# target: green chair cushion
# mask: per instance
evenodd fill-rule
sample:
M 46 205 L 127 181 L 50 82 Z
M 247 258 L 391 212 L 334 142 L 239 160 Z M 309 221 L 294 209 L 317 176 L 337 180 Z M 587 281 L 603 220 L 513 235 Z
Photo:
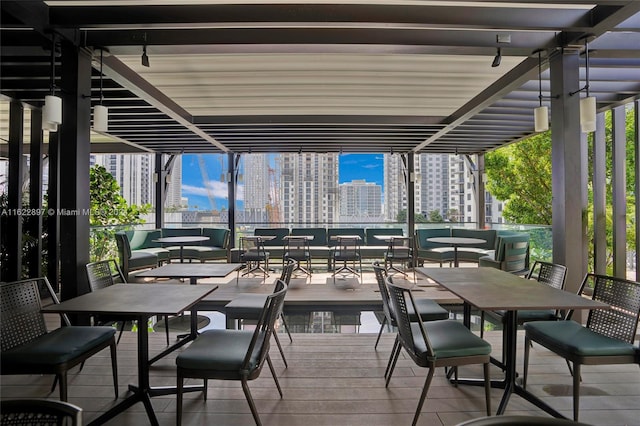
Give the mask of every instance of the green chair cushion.
M 524 324 L 524 328 L 528 337 L 544 346 L 548 345 L 559 350 L 579 356 L 633 356 L 637 350 L 632 344 L 604 336 L 594 332 L 573 321 L 538 321 Z
M 202 332 L 191 345 L 176 357 L 176 364 L 179 368 L 205 370 L 214 370 L 230 372 L 240 371 L 254 333 L 253 331 L 241 330 L 221 330 L 217 329 Z M 259 351 L 261 346 L 261 342 L 259 338 L 250 363 L 250 371 L 257 367 Z
M 160 261 L 164 261 L 170 259 L 170 251 L 164 248 L 156 247 L 158 248 L 150 247 L 149 247 L 138 250 L 138 252 L 145 252 L 150 253 L 156 255 L 158 260 Z
M 151 267 L 156 267 L 158 264 L 158 256 L 152 253 L 140 250 L 135 250 L 137 251 L 132 251 L 131 256 L 129 259 L 129 269 L 131 270 L 144 268 Z
M 209 240 L 202 242 L 202 246 L 214 247 L 218 247 L 224 249 L 228 249 L 229 236 L 230 232 L 229 229 L 221 228 L 202 228 L 202 236 L 209 237 Z
M 422 323 L 425 328 L 435 356 L 438 359 L 452 358 L 481 355 L 489 355 L 491 352 L 491 345 L 473 333 L 460 322 L 453 320 L 442 320 Z M 412 323 L 411 327 L 418 352 L 423 354 L 426 358 L 427 349 L 421 334 L 418 323 Z
M 32 366 L 35 371 L 39 368 L 58 365 L 69 362 L 83 355 L 88 351 L 105 343 L 112 339 L 116 332 L 115 328 L 109 327 L 65 326 L 34 339 L 30 342 L 1 353 L 1 362 L 3 371 L 7 373 L 13 368 L 23 368 Z
M 430 299 L 415 299 L 416 307 L 420 315 L 420 318 L 424 321 L 431 321 L 448 319 L 449 315 L 448 311 L 440 306 L 438 303 Z M 410 317 L 410 321 L 414 322 L 418 321 L 417 317 L 414 312 L 412 304 L 407 304 L 408 312 Z

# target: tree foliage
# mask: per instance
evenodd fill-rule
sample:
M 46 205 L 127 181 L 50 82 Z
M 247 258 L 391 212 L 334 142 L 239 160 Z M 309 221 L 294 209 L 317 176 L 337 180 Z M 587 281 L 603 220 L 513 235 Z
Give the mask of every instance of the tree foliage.
M 114 177 L 103 166 L 95 165 L 90 170 L 90 225 L 96 228 L 92 230 L 90 243 L 91 249 L 90 255 L 92 262 L 110 257 L 115 257 L 115 243 L 114 230 L 111 225 L 137 224 L 145 222 L 140 216 L 147 213 L 151 210 L 151 205 L 147 204 L 142 206 L 128 205 L 127 201 L 120 195 L 120 188 Z
M 539 224 L 550 225 L 552 221 L 551 141 L 550 132 L 546 132 L 531 137 L 525 140 L 486 154 L 485 159 L 485 169 L 488 177 L 487 188 L 495 198 L 506 202 L 502 215 L 508 222 L 523 224 Z

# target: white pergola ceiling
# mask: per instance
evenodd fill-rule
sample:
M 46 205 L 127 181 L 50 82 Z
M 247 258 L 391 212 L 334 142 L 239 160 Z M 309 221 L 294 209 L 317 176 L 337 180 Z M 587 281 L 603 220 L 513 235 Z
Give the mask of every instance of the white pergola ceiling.
M 42 48 L 51 29 L 85 47 L 107 47 L 110 53 L 105 57 L 105 103 L 110 109 L 110 135 L 135 147 L 158 152 L 391 152 L 485 152 L 533 133 L 533 109 L 538 103 L 536 49 L 543 49 L 546 55 L 561 47 L 581 48 L 581 38 L 592 33 L 591 87 L 601 111 L 638 97 L 640 90 L 640 2 L 609 0 L 592 2 L 529 0 L 516 3 L 507 1 L 329 1 L 268 3 L 263 1 L 224 2 L 220 1 L 32 1 L 2 0 L 2 93 L 38 107 L 47 93 L 48 58 Z M 150 67 L 141 66 L 142 45 L 147 45 Z M 98 102 L 98 74 L 94 70 L 92 100 Z M 500 67 L 490 67 L 498 47 L 503 55 Z M 549 91 L 548 72 L 544 72 L 543 90 Z

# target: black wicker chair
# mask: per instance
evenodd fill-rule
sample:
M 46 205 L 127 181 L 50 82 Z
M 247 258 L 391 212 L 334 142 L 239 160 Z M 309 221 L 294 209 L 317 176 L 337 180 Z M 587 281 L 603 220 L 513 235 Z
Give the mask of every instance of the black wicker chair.
M 267 297 L 255 330 L 222 330 L 218 329 L 205 331 L 200 334 L 191 345 L 176 357 L 177 373 L 177 425 L 181 425 L 182 418 L 183 383 L 185 378 L 199 378 L 204 379 L 204 395 L 205 401 L 207 396 L 207 383 L 208 379 L 240 381 L 256 424 L 261 425 L 260 417 L 250 392 L 248 381 L 258 378 L 266 360 L 281 398 L 282 392 L 269 355 L 269 347 L 270 337 L 274 331 L 275 322 L 281 313 L 287 289 L 286 283 L 278 280 L 274 293 Z
M 582 295 L 586 288 L 593 289 L 592 299 L 609 305 L 611 309 L 595 309 L 590 311 L 585 326 L 570 320 L 572 312 L 570 312 L 566 321 L 546 321 L 530 322 L 525 324 L 525 343 L 523 387 L 526 387 L 530 349 L 530 342 L 535 342 L 573 363 L 573 410 L 574 420 L 578 421 L 579 412 L 580 378 L 581 365 L 640 364 L 640 347 L 633 345 L 640 315 L 640 283 L 624 279 L 604 275 L 586 274 L 580 289 Z
M 268 295 L 262 294 L 242 293 L 238 295 L 225 306 L 225 313 L 227 320 L 258 320 L 261 314 Z M 298 264 L 295 260 L 289 260 L 288 264 L 284 265 L 280 280 L 288 286 L 290 282 L 293 272 Z M 285 367 L 289 367 L 276 330 L 273 335 L 284 363 Z M 291 343 L 292 337 L 285 319 L 284 315 L 280 314 L 280 318 Z
M 63 326 L 48 333 L 42 309 L 39 286 L 50 286 L 46 278 L 31 279 L 0 284 L 0 305 L 1 309 L 0 334 L 0 369 L 2 375 L 27 374 L 54 374 L 60 385 L 60 400 L 67 401 L 67 371 L 97 353 L 108 347 L 110 347 L 115 394 L 118 395 L 115 329 L 109 327 Z
M 489 367 L 490 363 L 491 345 L 473 333 L 460 322 L 453 320 L 445 320 L 425 322 L 411 322 L 410 305 L 414 313 L 418 311 L 416 304 L 410 289 L 393 283 L 392 278 L 388 277 L 386 282 L 389 290 L 391 303 L 397 322 L 400 347 L 404 348 L 407 353 L 417 366 L 429 368 L 428 374 L 418 404 L 414 417 L 412 425 L 416 425 L 436 368 L 441 367 L 456 367 L 460 365 L 477 364 L 483 364 L 487 416 L 491 414 L 490 381 Z M 392 371 L 397 360 L 397 355 L 393 360 Z M 385 384 L 389 385 L 390 373 Z
M 43 399 L 15 399 L 13 400 L 4 400 L 0 401 L 0 424 L 4 426 L 48 426 L 55 425 L 82 426 L 82 408 L 67 402 Z

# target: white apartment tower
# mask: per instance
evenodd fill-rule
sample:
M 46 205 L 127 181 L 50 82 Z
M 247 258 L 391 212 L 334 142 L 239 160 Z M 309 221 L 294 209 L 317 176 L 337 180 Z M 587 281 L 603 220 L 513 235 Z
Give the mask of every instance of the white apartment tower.
M 298 154 L 281 154 L 281 160 L 282 216 L 285 223 L 296 224 L 314 223 L 331 224 L 338 220 L 338 153 L 321 154 L 317 153 L 300 153 Z
M 121 194 L 130 205 L 154 204 L 153 180 L 152 175 L 153 156 L 146 154 L 108 154 L 106 155 L 96 155 L 96 164 L 102 165 L 114 176 L 120 187 Z
M 386 221 L 395 222 L 400 211 L 407 209 L 407 190 L 403 163 L 401 155 L 384 154 L 384 187 L 385 191 L 384 206 L 384 218 Z
M 270 177 L 275 179 L 273 168 L 269 163 L 269 154 L 246 154 L 242 156 L 244 163 L 244 172 L 243 176 L 244 188 L 244 221 L 262 223 L 268 221 L 267 210 L 270 200 Z
M 165 207 L 180 207 L 187 204 L 182 200 L 182 155 L 178 155 L 174 161 L 167 188 L 165 195 Z
M 373 182 L 367 182 L 364 180 L 353 180 L 352 182 L 339 184 L 339 191 L 340 195 L 339 200 L 340 221 L 356 223 L 377 222 L 382 221 L 382 190 L 381 186 Z
M 445 219 L 449 208 L 449 154 L 420 154 L 415 157 L 415 206 L 416 212 L 422 213 L 426 218 L 433 211 L 438 211 Z

